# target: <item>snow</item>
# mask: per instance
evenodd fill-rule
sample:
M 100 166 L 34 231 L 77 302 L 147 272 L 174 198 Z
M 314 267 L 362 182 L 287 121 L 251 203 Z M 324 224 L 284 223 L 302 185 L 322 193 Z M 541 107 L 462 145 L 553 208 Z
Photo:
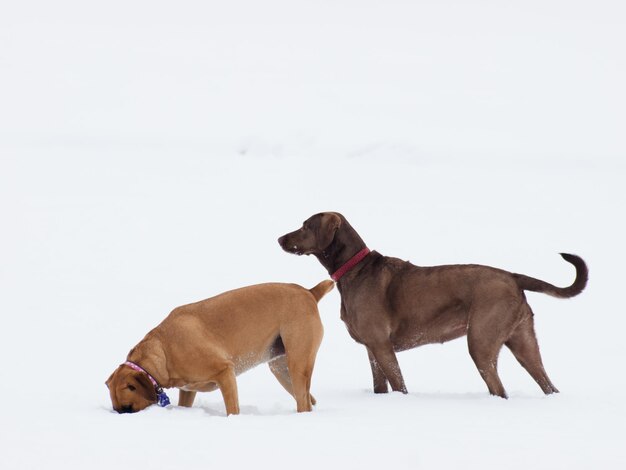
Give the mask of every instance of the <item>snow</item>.
M 625 8 L 622 2 L 400 2 L 304 2 L 235 0 L 226 4 L 198 2 L 108 2 L 102 5 L 66 0 L 58 2 L 4 2 L 0 7 L 0 272 L 0 354 L 4 357 L 0 382 L 0 467 L 6 469 L 148 467 L 157 469 L 222 467 L 375 468 L 626 468 L 626 421 L 622 292 L 626 150 L 624 137 L 626 100 Z M 561 393 L 547 398 L 506 349 L 500 354 L 499 371 L 510 400 L 489 397 L 462 339 L 398 354 L 409 394 L 373 395 L 366 351 L 351 340 L 339 318 L 339 295 L 335 289 L 319 303 L 325 334 L 314 372 L 312 391 L 319 403 L 311 414 L 295 414 L 295 404 L 263 364 L 238 378 L 242 414 L 226 418 L 220 392 L 199 394 L 192 409 L 153 407 L 131 416 L 113 413 L 104 381 L 142 336 L 175 307 L 239 286 L 270 281 L 295 282 L 310 288 L 328 275 L 314 258 L 286 255 L 275 240 L 323 209 L 343 212 L 371 248 L 421 265 L 479 262 L 568 286 L 575 272 L 557 253 L 579 253 L 591 267 L 588 290 L 570 301 L 529 293 L 546 370 Z

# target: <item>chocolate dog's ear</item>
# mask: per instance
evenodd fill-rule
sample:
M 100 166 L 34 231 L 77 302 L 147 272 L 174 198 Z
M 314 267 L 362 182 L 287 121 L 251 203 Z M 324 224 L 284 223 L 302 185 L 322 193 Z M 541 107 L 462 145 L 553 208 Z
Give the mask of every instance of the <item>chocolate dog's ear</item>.
M 139 385 L 136 392 L 148 400 L 152 402 L 157 402 L 157 394 L 154 386 L 145 374 L 141 372 L 134 372 L 133 377 Z
M 342 223 L 341 218 L 336 214 L 331 212 L 329 213 L 324 213 L 320 215 L 321 219 L 320 224 L 318 235 L 319 248 L 323 250 L 329 246 L 332 242 L 334 238 L 336 232 L 340 227 Z

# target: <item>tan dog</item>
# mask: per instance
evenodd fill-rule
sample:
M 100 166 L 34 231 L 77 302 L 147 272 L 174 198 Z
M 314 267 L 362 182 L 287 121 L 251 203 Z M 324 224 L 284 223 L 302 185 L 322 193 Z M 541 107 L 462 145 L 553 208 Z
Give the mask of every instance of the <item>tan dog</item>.
M 114 409 L 120 413 L 139 411 L 161 400 L 162 388 L 179 387 L 179 406 L 192 406 L 197 391 L 221 390 L 225 404 L 227 415 L 239 413 L 236 375 L 264 362 L 269 362 L 270 369 L 284 388 L 296 399 L 298 412 L 311 411 L 315 400 L 310 394 L 311 377 L 316 356 L 323 334 L 317 303 L 335 284 L 327 279 L 309 290 L 294 284 L 268 283 L 241 288 L 195 303 L 176 308 L 136 346 L 128 354 L 127 363 L 120 365 L 106 381 Z

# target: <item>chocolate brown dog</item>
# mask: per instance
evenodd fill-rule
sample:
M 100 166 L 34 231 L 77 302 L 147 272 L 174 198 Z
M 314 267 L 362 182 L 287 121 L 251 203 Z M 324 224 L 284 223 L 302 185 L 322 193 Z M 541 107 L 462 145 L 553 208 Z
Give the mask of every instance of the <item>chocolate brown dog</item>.
M 139 411 L 158 402 L 163 406 L 169 402 L 161 388 L 176 387 L 180 389 L 179 406 L 192 406 L 197 391 L 212 391 L 219 387 L 224 399 L 227 415 L 240 413 L 235 376 L 263 362 L 269 362 L 270 369 L 284 388 L 296 399 L 298 412 L 311 411 L 315 400 L 310 394 L 311 377 L 316 356 L 324 332 L 316 303 L 335 286 L 332 281 L 326 280 L 309 290 L 294 284 L 269 283 L 241 288 L 195 303 L 176 308 L 138 344 L 128 354 L 127 361 L 116 369 L 106 382 L 114 409 L 120 413 Z
M 587 284 L 588 272 L 585 262 L 578 256 L 567 254 L 560 255 L 576 267 L 576 279 L 570 287 L 561 288 L 537 279 L 486 266 L 474 265 L 456 265 L 429 267 L 419 267 L 408 262 L 369 251 L 361 238 L 340 213 L 318 213 L 304 222 L 302 228 L 278 238 L 278 242 L 285 251 L 299 255 L 314 254 L 337 283 L 341 298 L 341 317 L 353 339 L 366 346 L 372 371 L 375 393 L 387 393 L 387 381 L 394 391 L 407 392 L 395 353 L 429 343 L 443 343 L 467 334 L 470 354 L 491 394 L 506 398 L 506 393 L 497 373 L 497 360 L 501 346 L 505 344 L 546 394 L 558 392 L 544 370 L 534 329 L 533 314 L 523 290 L 540 292 L 561 298 L 573 297 L 581 292 Z

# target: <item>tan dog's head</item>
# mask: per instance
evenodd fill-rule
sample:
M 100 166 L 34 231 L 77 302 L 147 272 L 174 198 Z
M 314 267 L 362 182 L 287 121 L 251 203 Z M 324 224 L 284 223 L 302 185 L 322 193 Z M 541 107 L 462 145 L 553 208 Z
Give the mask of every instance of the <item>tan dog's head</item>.
M 277 240 L 284 251 L 298 255 L 307 254 L 305 255 L 322 253 L 332 242 L 337 231 L 342 226 L 342 215 L 333 212 L 317 213 L 304 221 L 302 227 L 297 230 L 284 235 Z
M 105 383 L 109 389 L 113 409 L 119 413 L 132 413 L 140 411 L 157 402 L 157 395 L 154 387 L 145 373 L 134 370 L 127 366 L 122 364 L 111 375 Z

